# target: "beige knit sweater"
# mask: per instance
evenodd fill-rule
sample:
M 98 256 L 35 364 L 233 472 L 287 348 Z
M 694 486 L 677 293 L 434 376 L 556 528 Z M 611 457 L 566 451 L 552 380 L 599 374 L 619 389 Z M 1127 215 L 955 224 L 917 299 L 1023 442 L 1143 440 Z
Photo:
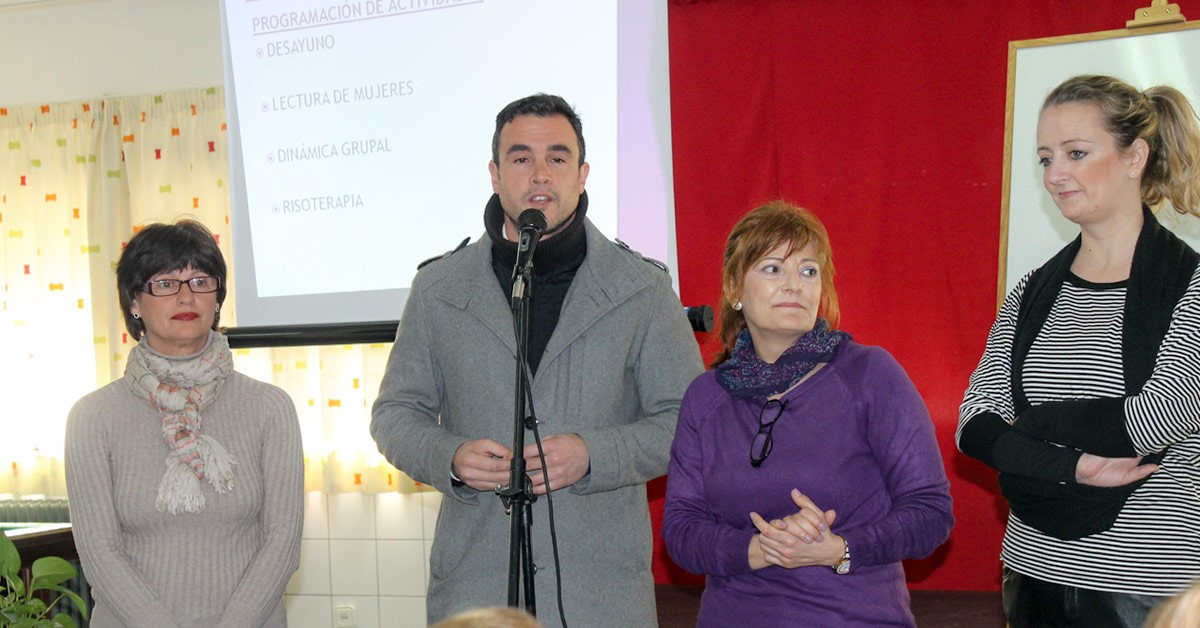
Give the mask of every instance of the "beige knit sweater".
M 65 462 L 71 520 L 86 579 L 92 586 L 95 603 L 90 625 L 94 628 L 286 627 L 282 591 L 298 566 L 303 512 L 303 460 L 299 427 L 294 404 L 283 390 L 233 372 L 203 412 L 203 433 L 215 437 L 237 460 L 233 491 L 218 495 L 207 482 L 202 483 L 207 505 L 201 513 L 173 515 L 155 510 L 156 497 L 169 449 L 163 441 L 159 412 L 133 394 L 124 378 L 83 397 L 71 410 L 67 426 Z

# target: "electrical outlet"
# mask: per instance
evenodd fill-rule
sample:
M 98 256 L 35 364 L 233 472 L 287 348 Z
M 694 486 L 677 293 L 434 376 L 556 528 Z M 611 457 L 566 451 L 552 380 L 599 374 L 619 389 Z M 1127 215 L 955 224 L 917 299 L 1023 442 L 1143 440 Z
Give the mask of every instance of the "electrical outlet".
M 355 628 L 355 610 L 353 606 L 339 606 L 334 609 L 335 628 Z

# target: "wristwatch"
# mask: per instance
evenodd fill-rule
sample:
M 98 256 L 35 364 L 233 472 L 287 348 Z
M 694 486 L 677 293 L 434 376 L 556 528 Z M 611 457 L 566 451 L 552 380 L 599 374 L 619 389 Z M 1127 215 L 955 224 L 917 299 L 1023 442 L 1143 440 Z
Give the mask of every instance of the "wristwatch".
M 851 563 L 851 557 L 848 542 L 844 537 L 843 540 L 845 548 L 842 558 L 836 565 L 832 567 L 836 574 L 843 575 L 850 573 Z

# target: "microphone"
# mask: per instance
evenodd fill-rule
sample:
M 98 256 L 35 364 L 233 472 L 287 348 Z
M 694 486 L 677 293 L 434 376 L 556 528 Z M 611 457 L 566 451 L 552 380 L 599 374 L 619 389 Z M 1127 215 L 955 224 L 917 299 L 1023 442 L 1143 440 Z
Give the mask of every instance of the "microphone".
M 706 305 L 683 307 L 686 316 L 694 332 L 708 332 L 712 331 L 714 320 L 713 307 Z
M 523 270 L 525 266 L 531 263 L 536 246 L 547 226 L 544 213 L 537 209 L 531 208 L 523 211 L 517 219 L 517 227 L 519 231 L 518 250 L 516 268 Z
M 516 280 L 518 276 L 532 268 L 532 259 L 538 243 L 547 226 L 544 213 L 537 209 L 531 208 L 523 211 L 519 216 L 516 222 L 519 232 L 516 261 L 513 269 L 514 289 L 513 299 L 517 299 L 520 295 L 516 292 L 520 289 Z

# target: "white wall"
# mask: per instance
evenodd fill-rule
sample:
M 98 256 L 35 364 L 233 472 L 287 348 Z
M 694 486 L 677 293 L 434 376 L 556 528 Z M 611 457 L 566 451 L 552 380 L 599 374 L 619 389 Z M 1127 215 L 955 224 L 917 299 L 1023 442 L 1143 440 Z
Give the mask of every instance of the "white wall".
M 97 97 L 133 95 L 221 85 L 223 78 L 218 0 L 0 0 L 0 106 L 49 103 Z
M 314 492 L 307 495 L 300 568 L 289 584 L 285 597 L 289 628 L 324 628 L 331 625 L 331 614 L 339 607 L 348 606 L 354 608 L 356 628 L 417 628 L 425 626 L 425 592 L 428 581 L 428 559 L 442 494 L 430 491 L 407 494 L 389 493 L 374 495 L 358 493 L 326 495 Z M 507 576 L 502 572 L 495 574 L 500 580 Z

